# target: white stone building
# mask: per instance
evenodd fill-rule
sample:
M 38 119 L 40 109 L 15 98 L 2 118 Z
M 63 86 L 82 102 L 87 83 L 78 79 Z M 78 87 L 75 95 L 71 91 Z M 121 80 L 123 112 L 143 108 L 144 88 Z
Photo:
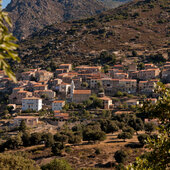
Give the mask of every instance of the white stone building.
M 62 110 L 63 106 L 64 108 L 65 102 L 66 101 L 61 100 L 59 101 L 53 101 L 52 104 L 52 110 L 54 111 L 58 110 Z
M 32 98 L 23 98 L 22 101 L 22 109 L 23 111 L 27 110 L 31 110 L 38 111 L 42 109 L 42 99 L 40 98 L 34 97 L 30 97 Z

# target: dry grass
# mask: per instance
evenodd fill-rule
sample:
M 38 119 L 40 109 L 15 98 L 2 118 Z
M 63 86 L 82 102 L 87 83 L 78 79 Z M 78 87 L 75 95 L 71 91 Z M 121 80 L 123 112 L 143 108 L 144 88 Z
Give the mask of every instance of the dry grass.
M 85 167 L 96 167 L 100 165 L 103 165 L 109 162 L 115 162 L 114 157 L 113 157 L 115 152 L 120 149 L 126 150 L 127 151 L 129 156 L 127 161 L 126 164 L 127 164 L 135 160 L 135 157 L 141 155 L 141 153 L 145 150 L 142 148 L 132 149 L 128 147 L 125 147 L 126 144 L 137 143 L 138 143 L 137 137 L 135 134 L 134 137 L 131 139 L 129 139 L 125 142 L 119 139 L 117 139 L 117 134 L 108 134 L 106 140 L 102 142 L 93 144 L 90 144 L 86 142 L 83 142 L 79 145 L 75 146 L 71 146 L 71 152 L 67 154 L 68 153 L 64 154 L 64 156 L 62 158 L 67 160 L 72 166 L 73 168 L 77 169 Z M 50 154 L 49 157 L 46 158 L 42 158 L 38 159 L 37 157 L 37 163 L 41 165 L 50 162 L 53 158 L 54 160 L 54 157 L 50 157 Z M 95 150 L 98 148 L 101 152 L 99 155 L 95 154 Z M 58 157 L 56 158 L 60 158 L 62 157 Z

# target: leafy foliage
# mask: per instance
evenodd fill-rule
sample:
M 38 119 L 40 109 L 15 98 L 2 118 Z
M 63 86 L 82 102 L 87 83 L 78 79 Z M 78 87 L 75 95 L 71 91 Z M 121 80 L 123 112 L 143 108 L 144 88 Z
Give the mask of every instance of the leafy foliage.
M 0 169 L 10 170 L 12 169 L 29 170 L 27 169 L 34 170 L 39 170 L 41 169 L 37 166 L 35 166 L 35 162 L 32 160 L 25 158 L 24 157 L 11 154 L 0 154 Z
M 43 140 L 44 138 L 45 143 L 46 148 L 47 147 L 51 147 L 54 143 L 54 138 L 52 134 L 51 133 L 47 133 L 43 135 L 42 138 Z
M 104 141 L 106 139 L 106 135 L 104 131 L 101 130 L 100 125 L 101 124 L 96 124 L 94 125 L 90 125 L 86 126 L 86 127 L 83 131 L 83 140 L 88 141 L 95 141 L 93 142 L 98 141 Z
M 131 133 L 129 132 L 123 132 L 119 134 L 118 135 L 118 139 L 124 139 L 124 143 L 126 139 L 131 139 L 133 137 Z
M 4 150 L 5 148 L 12 149 L 16 149 L 23 145 L 23 141 L 22 140 L 20 132 L 18 135 L 10 137 L 6 142 L 1 145 L 1 150 Z
M 20 131 L 25 132 L 27 128 L 26 124 L 24 120 L 22 120 L 20 124 L 19 129 Z
M 116 162 L 121 163 L 123 163 L 125 161 L 127 157 L 127 153 L 126 152 L 122 150 L 119 150 L 115 152 L 114 157 L 116 161 Z
M 150 136 L 146 134 L 140 134 L 139 136 L 138 134 L 138 139 L 139 143 L 143 146 L 146 144 L 147 140 L 147 138 Z
M 64 150 L 64 144 L 63 144 L 60 142 L 55 142 L 57 143 L 53 143 L 55 144 L 53 145 L 51 150 L 54 155 L 59 155 L 59 157 L 62 153 L 63 148 Z
M 156 130 L 156 125 L 155 124 L 151 122 L 152 123 L 149 122 L 147 123 L 145 123 L 145 131 L 150 134 L 152 134 L 150 133 Z
M 119 128 L 115 122 L 114 121 L 106 120 L 102 120 L 102 118 L 99 122 L 101 125 L 101 129 L 106 133 L 113 133 L 119 130 Z
M 54 160 L 47 164 L 42 166 L 41 169 L 44 170 L 72 170 L 71 166 L 68 164 L 69 163 L 62 159 L 58 160 L 60 159 L 54 159 Z
M 137 134 L 137 131 L 142 130 L 143 130 L 144 126 L 143 121 L 139 118 L 133 118 L 131 119 L 130 119 L 128 123 L 130 127 L 131 126 L 136 132 Z
M 68 142 L 68 136 L 64 134 L 56 133 L 54 136 L 54 140 L 59 142 L 66 143 Z
M 134 129 L 130 127 L 125 127 L 121 130 L 124 132 L 127 132 L 133 135 L 134 135 Z
M 36 133 L 32 133 L 31 136 L 30 140 L 32 145 L 36 145 L 40 144 L 42 138 L 42 134 L 35 132 Z
M 11 69 L 10 65 L 8 64 L 8 60 L 13 59 L 11 60 L 17 61 L 19 62 L 20 60 L 16 51 L 16 50 L 18 46 L 14 43 L 16 40 L 16 39 L 12 34 L 8 32 L 8 28 L 4 25 L 8 24 L 11 28 L 12 26 L 12 25 L 7 13 L 3 11 L 2 10 L 2 5 L 1 7 L 2 0 L 0 0 L 0 69 L 4 70 L 5 74 L 9 76 L 12 80 L 16 82 L 16 79 L 14 74 Z
M 159 98 L 156 104 L 154 105 L 150 104 L 148 107 L 148 111 L 147 109 L 150 118 L 158 118 L 162 123 L 166 123 L 169 122 L 170 118 L 170 89 L 167 89 L 164 85 L 160 84 L 159 83 L 155 93 L 156 91 L 159 96 Z
M 150 151 L 140 157 L 136 158 L 136 163 L 131 165 L 126 169 L 131 170 L 150 169 L 148 170 L 157 169 L 167 169 L 170 161 L 169 151 L 170 149 L 170 137 L 169 139 L 170 131 L 169 123 L 170 113 L 170 89 L 168 89 L 163 85 L 159 84 L 157 88 L 157 94 L 159 94 L 159 98 L 157 103 L 149 107 L 143 108 L 147 111 L 150 118 L 156 118 L 161 122 L 158 129 L 158 135 L 155 137 L 148 137 L 147 141 L 146 142 L 146 146 Z

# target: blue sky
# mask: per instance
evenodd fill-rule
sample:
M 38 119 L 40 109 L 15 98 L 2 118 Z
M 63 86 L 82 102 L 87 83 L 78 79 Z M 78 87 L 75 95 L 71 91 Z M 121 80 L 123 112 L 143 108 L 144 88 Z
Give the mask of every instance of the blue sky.
M 2 7 L 5 8 L 10 1 L 11 0 L 2 0 L 3 2 L 2 3 Z

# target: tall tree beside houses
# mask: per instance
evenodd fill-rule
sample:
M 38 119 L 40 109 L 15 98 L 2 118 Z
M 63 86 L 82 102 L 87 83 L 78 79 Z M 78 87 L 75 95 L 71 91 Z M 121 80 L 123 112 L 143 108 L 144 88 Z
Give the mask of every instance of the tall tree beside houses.
M 148 116 L 151 120 L 151 118 L 158 119 L 160 123 L 158 127 L 158 131 L 157 136 L 156 138 L 147 137 L 149 138 L 146 141 L 146 145 L 148 152 L 147 152 L 143 155 L 137 158 L 135 163 L 131 165 L 126 169 L 131 170 L 133 170 L 150 169 L 150 170 L 155 169 L 168 169 L 170 160 L 169 154 L 170 148 L 170 140 L 169 136 L 170 132 L 169 124 L 170 116 L 170 89 L 167 88 L 163 85 L 159 84 L 156 91 L 159 96 L 159 98 L 156 104 L 149 104 L 146 108 L 147 114 L 148 112 Z

